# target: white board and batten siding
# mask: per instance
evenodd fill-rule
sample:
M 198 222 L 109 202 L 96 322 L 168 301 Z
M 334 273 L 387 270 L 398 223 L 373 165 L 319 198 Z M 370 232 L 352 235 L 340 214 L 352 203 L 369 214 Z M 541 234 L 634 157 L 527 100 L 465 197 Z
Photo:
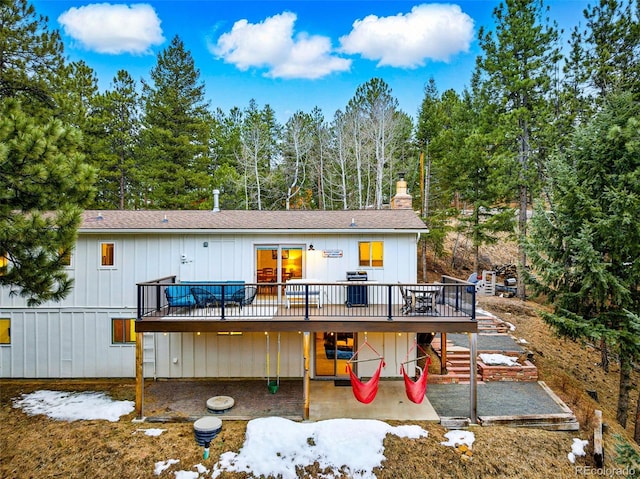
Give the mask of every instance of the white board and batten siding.
M 131 344 L 112 344 L 112 319 L 135 318 L 137 303 L 137 283 L 174 275 L 180 280 L 243 280 L 249 283 L 256 281 L 255 248 L 260 245 L 274 244 L 303 247 L 306 254 L 303 265 L 304 276 L 327 282 L 343 280 L 348 270 L 367 269 L 369 279 L 383 283 L 416 282 L 416 234 L 364 234 L 360 235 L 302 234 L 264 234 L 216 235 L 211 233 L 115 234 L 106 232 L 79 235 L 68 272 L 75 282 L 70 295 L 59 303 L 48 302 L 36 307 L 27 307 L 26 300 L 16 295 L 10 296 L 8 288 L 0 288 L 0 319 L 10 319 L 11 343 L 0 345 L 0 378 L 64 378 L 135 377 L 135 346 Z M 145 365 L 145 377 L 263 377 L 266 373 L 266 341 L 263 333 L 246 333 L 240 336 L 222 336 L 212 333 L 173 333 L 165 335 L 159 332 L 155 337 L 154 361 Z M 297 333 L 281 333 L 281 377 L 301 377 L 303 373 L 302 337 Z M 384 241 L 384 268 L 359 268 L 357 262 L 359 241 Z M 406 347 L 399 348 L 385 333 L 380 344 L 388 364 L 384 375 L 397 376 L 396 359 L 406 354 Z M 102 242 L 113 242 L 115 246 L 115 267 L 100 267 L 100 247 Z M 305 248 L 313 243 L 315 250 L 344 250 L 340 258 L 325 258 L 320 254 L 308 255 Z M 270 333 L 273 375 L 276 365 L 277 333 Z
M 266 376 L 267 340 L 265 333 L 244 333 L 240 335 L 220 335 L 216 333 L 159 333 L 156 337 L 157 358 L 156 367 L 156 377 L 177 378 L 197 378 L 208 377 L 231 378 L 241 377 L 250 378 L 261 378 Z M 280 333 L 281 358 L 280 373 L 281 377 L 303 377 L 303 360 L 302 335 L 298 333 Z M 275 377 L 277 369 L 277 333 L 269 333 L 270 375 Z
M 12 311 L 10 315 L 11 323 L 11 344 L 0 346 L 0 373 L 3 378 L 76 378 L 131 377 L 135 376 L 135 345 L 124 344 L 120 345 L 111 345 L 111 318 L 131 317 L 131 313 L 124 311 L 98 311 L 39 309 Z M 7 316 L 2 310 L 2 317 Z

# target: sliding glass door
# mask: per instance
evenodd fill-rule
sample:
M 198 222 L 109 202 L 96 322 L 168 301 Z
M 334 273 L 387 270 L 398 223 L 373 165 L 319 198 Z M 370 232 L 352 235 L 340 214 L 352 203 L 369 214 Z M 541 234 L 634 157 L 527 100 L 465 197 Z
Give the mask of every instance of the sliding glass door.
M 261 294 L 273 294 L 277 293 L 276 283 L 283 283 L 292 278 L 302 278 L 304 263 L 303 259 L 305 250 L 303 245 L 291 245 L 274 244 L 270 245 L 262 245 L 256 246 L 256 282 L 259 283 L 259 290 Z
M 353 356 L 355 344 L 355 333 L 352 332 L 348 333 L 325 332 L 315 334 L 315 378 L 333 378 L 348 377 L 346 370 L 347 361 Z

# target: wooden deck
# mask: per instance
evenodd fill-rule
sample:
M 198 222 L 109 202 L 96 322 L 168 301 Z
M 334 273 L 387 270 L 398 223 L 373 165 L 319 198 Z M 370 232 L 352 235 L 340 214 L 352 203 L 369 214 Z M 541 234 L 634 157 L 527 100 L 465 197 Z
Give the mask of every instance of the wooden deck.
M 281 332 L 294 331 L 317 332 L 329 331 L 342 332 L 420 332 L 475 333 L 478 329 L 477 321 L 467 314 L 463 314 L 447 304 L 439 304 L 435 311 L 421 314 L 417 313 L 403 314 L 401 305 L 372 304 L 367 306 L 348 307 L 343 304 L 324 304 L 321 309 L 311 303 L 308 308 L 303 304 L 288 308 L 283 304 L 275 304 L 271 301 L 257 299 L 254 304 L 240 308 L 228 305 L 224 309 L 224 319 L 222 308 L 218 307 L 173 309 L 170 315 L 166 308 L 151 313 L 136 322 L 136 332 L 208 332 L 231 331 L 247 332 L 266 331 Z

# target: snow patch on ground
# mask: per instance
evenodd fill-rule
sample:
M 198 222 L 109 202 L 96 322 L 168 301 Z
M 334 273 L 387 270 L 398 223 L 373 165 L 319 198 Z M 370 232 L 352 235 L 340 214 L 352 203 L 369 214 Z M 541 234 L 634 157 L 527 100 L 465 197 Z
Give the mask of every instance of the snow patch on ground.
M 29 394 L 22 394 L 20 399 L 13 399 L 13 407 L 22 409 L 27 415 L 45 415 L 53 419 L 72 422 L 78 420 L 98 420 L 102 419 L 114 422 L 118 421 L 121 416 L 131 413 L 134 409 L 134 401 L 115 401 L 103 392 L 72 392 L 39 390 Z
M 495 354 L 483 353 L 479 355 L 482 362 L 487 365 L 498 365 L 513 366 L 517 364 L 517 358 L 501 354 Z
M 582 440 L 578 438 L 573 438 L 573 444 L 572 442 L 571 452 L 568 453 L 568 460 L 574 465 L 576 457 L 583 456 L 587 455 L 584 449 L 588 442 L 587 440 Z
M 442 446 L 456 447 L 464 445 L 471 449 L 473 444 L 475 440 L 475 436 L 473 432 L 464 430 L 451 430 L 444 435 L 447 441 L 441 443 Z
M 304 467 L 317 461 L 320 468 L 333 471 L 325 478 L 346 476 L 361 479 L 374 479 L 373 469 L 380 466 L 385 457 L 383 443 L 384 438 L 388 434 L 415 439 L 428 436 L 428 432 L 420 427 L 409 425 L 393 427 L 384 422 L 376 420 L 335 419 L 309 423 L 301 423 L 278 417 L 254 419 L 248 423 L 245 442 L 239 453 L 227 452 L 221 455 L 218 463 L 214 465 L 212 477 L 216 478 L 224 471 L 243 472 L 252 476 L 279 477 L 283 479 L 297 479 L 296 467 Z

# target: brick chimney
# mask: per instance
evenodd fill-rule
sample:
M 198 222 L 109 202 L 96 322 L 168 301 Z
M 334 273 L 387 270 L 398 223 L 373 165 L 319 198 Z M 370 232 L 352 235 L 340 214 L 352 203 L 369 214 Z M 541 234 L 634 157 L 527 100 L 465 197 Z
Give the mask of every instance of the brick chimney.
M 404 173 L 399 173 L 399 178 L 396 184 L 396 195 L 392 198 L 391 203 L 391 209 L 412 209 L 412 196 L 407 193 L 407 184 L 404 178 Z

